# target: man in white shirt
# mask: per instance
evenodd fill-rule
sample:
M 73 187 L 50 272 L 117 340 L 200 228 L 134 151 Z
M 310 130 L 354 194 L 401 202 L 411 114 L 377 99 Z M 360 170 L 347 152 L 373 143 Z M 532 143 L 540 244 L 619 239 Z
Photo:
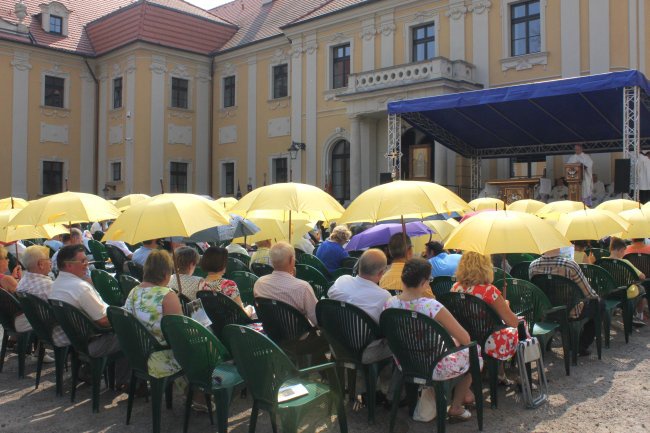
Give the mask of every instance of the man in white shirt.
M 71 245 L 83 245 L 83 237 L 82 233 L 79 229 L 75 228 L 71 228 L 69 233 L 62 234 L 61 237 L 64 246 Z M 51 258 L 52 271 L 56 274 L 58 270 L 57 260 L 60 248 Z
M 636 165 L 637 175 L 637 180 L 638 186 L 640 193 L 639 199 L 641 203 L 647 203 L 650 199 L 650 159 L 648 156 L 649 151 L 645 153 L 641 152 L 638 157 Z
M 107 245 L 112 245 L 116 247 L 123 252 L 127 259 L 131 260 L 133 255 L 133 254 L 124 241 L 115 241 L 111 240 L 106 242 Z
M 147 240 L 142 242 L 142 246 L 135 251 L 132 256 L 131 260 L 139 265 L 143 266 L 148 256 L 153 250 L 157 248 L 157 238 L 152 240 Z
M 593 181 L 592 204 L 595 206 L 603 202 L 607 194 L 605 188 L 604 183 L 599 180 L 597 174 L 594 173 L 592 177 Z
M 591 199 L 593 187 L 593 181 L 592 177 L 593 173 L 593 160 L 588 155 L 583 152 L 583 146 L 580 144 L 576 144 L 574 148 L 576 153 L 568 159 L 567 163 L 577 163 L 582 164 L 583 168 L 582 183 L 582 200 L 586 205 L 591 206 Z
M 242 246 L 239 244 L 232 242 L 226 248 L 226 250 L 230 253 L 236 253 L 241 254 L 248 255 L 248 251 Z

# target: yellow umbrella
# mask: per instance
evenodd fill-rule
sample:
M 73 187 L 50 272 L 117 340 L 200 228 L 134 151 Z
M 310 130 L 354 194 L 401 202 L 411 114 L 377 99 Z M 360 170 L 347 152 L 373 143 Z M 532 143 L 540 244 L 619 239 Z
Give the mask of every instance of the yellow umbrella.
M 627 229 L 629 225 L 624 219 L 610 211 L 591 209 L 585 209 L 571 212 L 561 215 L 554 228 L 570 240 L 597 240 L 615 233 L 619 233 Z
M 536 214 L 538 216 L 542 218 L 548 219 L 552 219 L 557 220 L 563 214 L 579 210 L 582 210 L 586 208 L 584 203 L 575 201 L 563 200 L 549 203 L 542 207 Z
M 130 194 L 121 198 L 115 202 L 115 206 L 121 211 L 125 211 L 127 209 L 131 206 L 144 200 L 150 198 L 150 196 L 145 194 Z
M 570 242 L 561 234 L 545 221 L 533 215 L 515 211 L 495 211 L 478 213 L 462 222 L 449 236 L 445 244 L 446 248 L 474 251 L 483 254 L 522 253 L 535 253 L 540 254 L 553 249 L 569 246 Z
M 629 224 L 628 229 L 616 235 L 618 237 L 625 239 L 636 239 L 650 237 L 650 209 L 640 208 L 632 209 L 621 212 L 617 214 Z
M 32 201 L 10 220 L 9 225 L 40 225 L 57 223 L 68 224 L 115 219 L 120 213 L 118 209 L 104 199 L 91 194 L 70 191 L 44 197 L 40 199 Z
M 41 238 L 50 239 L 58 234 L 67 233 L 69 230 L 64 226 L 60 224 L 49 224 L 37 226 L 30 225 L 18 226 L 10 226 L 9 222 L 21 209 L 10 209 L 6 210 L 0 211 L 0 241 L 8 243 L 24 239 L 30 239 Z
M 22 209 L 28 205 L 28 201 L 24 199 L 16 197 L 8 197 L 0 200 L 0 210 L 17 209 Z
M 531 199 L 525 199 L 523 200 L 518 200 L 514 202 L 507 206 L 507 210 L 518 211 L 528 213 L 535 214 L 542 208 L 546 205 L 546 203 L 539 201 Z
M 290 237 L 288 221 L 284 221 L 276 219 L 258 218 L 249 218 L 249 220 L 260 228 L 260 231 L 252 235 L 234 239 L 234 243 L 246 243 L 250 244 L 264 240 L 270 239 L 274 242 L 285 241 L 292 239 L 298 239 L 313 228 L 316 223 L 302 219 L 292 220 L 292 232 Z
M 353 201 L 337 221 L 339 223 L 368 222 L 375 223 L 379 221 L 416 218 L 421 219 L 431 215 L 444 213 L 463 212 L 470 210 L 469 205 L 454 193 L 446 188 L 435 183 L 418 181 L 394 181 L 370 189 L 364 192 Z
M 422 221 L 425 225 L 433 230 L 432 240 L 434 240 L 443 243 L 448 237 L 451 233 L 459 224 L 459 222 L 453 219 L 448 219 L 446 220 L 434 220 Z
M 193 194 L 173 193 L 168 193 L 154 196 L 133 205 L 121 214 L 110 227 L 105 234 L 103 240 L 120 240 L 132 244 L 151 239 L 156 239 L 168 237 L 189 237 L 198 231 L 217 226 L 229 224 L 229 217 L 210 200 Z
M 612 200 L 606 201 L 598 205 L 595 209 L 600 210 L 605 210 L 613 212 L 618 214 L 623 211 L 634 209 L 638 209 L 641 207 L 640 203 L 632 200 L 624 199 L 616 199 Z
M 215 203 L 219 205 L 225 211 L 229 211 L 238 201 L 236 198 L 232 197 L 223 197 L 216 200 L 215 199 Z
M 483 197 L 472 200 L 468 204 L 472 210 L 476 211 L 485 210 L 503 210 L 505 205 L 503 201 L 497 198 L 486 197 Z

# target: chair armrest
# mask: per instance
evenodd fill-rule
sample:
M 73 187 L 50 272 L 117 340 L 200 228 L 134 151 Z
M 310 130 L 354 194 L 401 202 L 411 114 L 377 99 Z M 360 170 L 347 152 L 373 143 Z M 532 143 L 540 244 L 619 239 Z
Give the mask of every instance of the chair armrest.
M 556 306 L 549 309 L 544 312 L 544 318 L 552 320 L 564 321 L 568 320 L 568 314 L 566 306 Z
M 628 286 L 627 285 L 623 285 L 616 288 L 612 290 L 604 296 L 605 299 L 618 300 L 623 300 L 627 298 L 627 290 Z
M 513 311 L 513 313 L 517 316 L 524 316 L 527 314 L 532 312 L 534 308 L 530 307 L 528 308 L 526 308 L 520 311 Z
M 331 368 L 335 368 L 337 364 L 333 362 L 329 362 L 327 363 L 314 366 L 313 366 L 298 370 L 301 376 L 302 375 L 306 375 L 326 370 Z
M 445 352 L 443 356 L 441 357 L 443 358 L 451 354 L 459 352 L 465 349 L 468 349 L 472 347 L 477 347 L 477 342 L 475 341 L 471 341 L 470 343 L 466 345 L 456 346 L 456 347 Z

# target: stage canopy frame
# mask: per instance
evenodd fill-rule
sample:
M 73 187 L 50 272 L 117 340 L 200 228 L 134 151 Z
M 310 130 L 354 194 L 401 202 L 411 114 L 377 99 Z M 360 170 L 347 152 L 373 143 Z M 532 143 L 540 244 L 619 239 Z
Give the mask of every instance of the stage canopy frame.
M 527 155 L 559 155 L 573 153 L 574 144 L 582 143 L 587 153 L 622 151 L 634 168 L 641 147 L 650 146 L 650 122 L 640 120 L 650 118 L 650 83 L 640 71 L 627 70 L 602 74 L 451 94 L 411 100 L 394 101 L 388 104 L 388 150 L 386 155 L 393 180 L 400 177 L 402 121 L 407 122 L 431 138 L 471 161 L 470 179 L 473 199 L 481 187 L 480 164 L 482 158 L 517 157 Z M 631 173 L 631 185 L 634 189 L 634 199 L 638 200 L 637 172 L 633 169 Z

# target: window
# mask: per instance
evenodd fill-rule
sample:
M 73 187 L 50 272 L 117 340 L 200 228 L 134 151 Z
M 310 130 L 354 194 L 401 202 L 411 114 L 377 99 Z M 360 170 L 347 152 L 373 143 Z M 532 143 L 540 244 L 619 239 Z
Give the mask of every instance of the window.
M 45 80 L 44 105 L 46 106 L 64 108 L 64 93 L 65 79 L 46 75 Z
M 273 183 L 282 183 L 288 181 L 288 158 L 284 157 L 279 158 L 273 158 L 272 163 Z
M 273 99 L 281 98 L 288 96 L 288 64 L 280 64 L 282 65 L 273 66 Z
M 63 175 L 64 163 L 55 161 L 42 161 L 42 193 L 46 195 L 59 193 L 63 191 Z
M 235 76 L 229 76 L 223 78 L 223 107 L 226 108 L 235 106 Z
M 121 162 L 111 162 L 110 166 L 111 168 L 111 181 L 115 182 L 123 180 L 121 178 Z
M 224 195 L 235 195 L 235 162 L 222 163 L 222 165 L 224 186 L 223 187 Z
M 172 77 L 172 94 L 171 105 L 173 108 L 177 108 L 188 109 L 188 93 L 189 83 L 187 79 L 176 78 Z
M 170 192 L 175 193 L 179 192 L 183 193 L 187 192 L 187 188 L 188 164 L 180 162 L 170 162 Z
M 523 156 L 514 158 L 510 158 L 510 177 L 524 177 L 528 178 L 533 177 L 544 177 L 546 168 L 546 159 L 545 155 L 541 155 L 537 156 Z
M 332 78 L 333 78 L 332 85 L 332 89 L 340 88 L 348 86 L 348 80 L 350 72 L 350 43 L 342 45 L 336 46 L 332 48 L 332 57 L 333 61 Z
M 113 79 L 113 109 L 118 109 L 122 107 L 122 78 L 121 77 Z
M 341 203 L 350 199 L 350 143 L 344 139 L 334 145 L 332 152 L 332 195 Z
M 61 35 L 62 35 L 63 29 L 63 18 L 59 16 L 54 15 L 50 15 L 50 26 L 49 24 L 50 33 Z
M 511 40 L 511 56 L 516 56 L 534 53 L 541 52 L 541 37 L 540 14 L 540 4 L 539 0 L 510 4 L 511 30 L 510 34 Z
M 435 57 L 435 23 L 430 23 L 424 25 L 412 28 L 412 61 L 415 62 L 431 59 Z

